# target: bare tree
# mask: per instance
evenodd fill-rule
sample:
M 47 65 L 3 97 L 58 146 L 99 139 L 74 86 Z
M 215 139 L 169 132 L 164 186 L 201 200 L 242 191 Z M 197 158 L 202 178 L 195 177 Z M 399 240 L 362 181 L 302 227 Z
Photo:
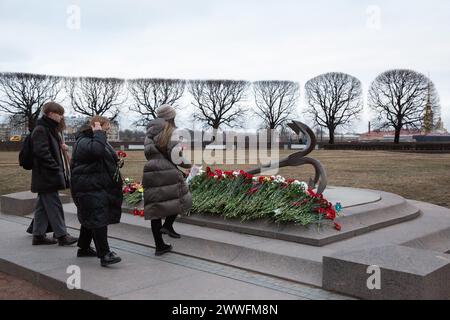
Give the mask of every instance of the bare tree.
M 109 116 L 113 121 L 120 113 L 119 107 L 125 102 L 126 98 L 124 95 L 124 80 L 115 78 L 79 77 L 81 78 L 70 78 L 67 82 L 67 91 L 71 101 L 74 111 L 87 116 L 102 115 Z
M 350 75 L 343 73 L 327 73 L 318 76 L 308 81 L 305 85 L 307 105 L 307 111 L 312 117 L 314 122 L 318 125 L 327 128 L 329 132 L 329 143 L 333 145 L 336 128 L 340 126 L 348 126 L 354 120 L 358 118 L 362 110 L 362 93 L 361 82 L 356 78 Z
M 24 73 L 0 73 L 0 110 L 14 116 L 17 126 L 27 122 L 28 129 L 31 133 L 36 124 L 36 121 L 39 116 L 42 107 L 46 102 L 56 100 L 61 88 L 61 77 Z
M 135 122 L 136 125 L 141 126 L 146 126 L 147 122 L 157 117 L 156 116 L 156 111 L 162 104 L 169 104 L 175 107 L 177 107 L 176 103 L 183 95 L 185 87 L 185 80 L 175 79 L 136 79 L 128 80 L 128 90 L 133 98 L 134 104 L 129 110 L 134 111 L 141 115 L 141 118 Z
M 239 104 L 246 96 L 246 92 L 250 83 L 246 81 L 222 80 L 194 80 L 189 82 L 189 91 L 192 95 L 194 99 L 193 105 L 196 109 L 194 113 L 194 119 L 202 122 L 214 129 L 218 129 L 222 125 L 226 125 L 230 127 L 234 125 L 242 123 L 244 119 L 242 117 L 246 114 L 246 109 Z
M 299 87 L 298 83 L 290 81 L 258 81 L 253 83 L 253 88 L 255 100 L 256 108 L 255 112 L 257 116 L 261 118 L 267 129 L 275 129 L 278 127 L 282 127 L 286 120 L 294 114 L 299 93 Z
M 439 107 L 439 99 L 433 83 L 425 76 L 417 72 L 410 70 L 398 69 L 400 70 L 389 70 L 379 75 L 373 82 L 369 90 L 369 104 L 371 108 L 377 115 L 376 121 L 380 129 L 389 127 L 394 128 L 395 132 L 394 142 L 399 144 L 400 138 L 400 133 L 402 128 L 418 128 L 423 125 L 423 121 L 426 104 L 429 98 L 434 111 L 438 113 Z

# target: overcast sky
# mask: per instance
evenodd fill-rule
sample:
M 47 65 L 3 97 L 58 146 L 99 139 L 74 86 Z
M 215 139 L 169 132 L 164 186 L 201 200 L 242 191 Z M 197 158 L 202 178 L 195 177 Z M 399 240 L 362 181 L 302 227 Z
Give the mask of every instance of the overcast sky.
M 0 71 L 18 71 L 72 76 L 151 77 L 170 77 L 190 79 L 223 78 L 252 80 L 298 80 L 302 88 L 299 109 L 301 119 L 304 102 L 303 86 L 308 79 L 325 72 L 338 71 L 349 73 L 362 81 L 366 95 L 368 86 L 379 73 L 392 68 L 409 68 L 431 76 L 440 94 L 442 111 L 446 127 L 450 128 L 450 0 L 386 0 L 296 1 L 232 0 L 148 1 L 52 0 L 30 1 L 18 0 L 0 0 Z M 357 131 L 365 131 L 370 116 L 366 112 L 355 127 Z

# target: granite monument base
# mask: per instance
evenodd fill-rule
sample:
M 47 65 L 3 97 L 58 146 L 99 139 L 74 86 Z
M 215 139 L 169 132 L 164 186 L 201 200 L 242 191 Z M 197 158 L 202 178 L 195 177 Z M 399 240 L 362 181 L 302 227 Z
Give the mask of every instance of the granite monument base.
M 16 215 L 24 216 L 30 214 L 34 211 L 37 199 L 37 194 L 29 191 L 24 191 L 0 196 L 0 212 L 5 214 Z M 71 198 L 68 194 L 60 193 L 60 199 L 63 204 L 71 202 Z

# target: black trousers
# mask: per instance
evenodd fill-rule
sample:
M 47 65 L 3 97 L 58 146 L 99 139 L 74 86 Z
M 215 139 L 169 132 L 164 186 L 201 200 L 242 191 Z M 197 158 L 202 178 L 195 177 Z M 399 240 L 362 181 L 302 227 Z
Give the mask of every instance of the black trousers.
M 161 231 L 160 231 L 163 225 L 162 224 L 162 219 L 152 219 L 151 222 L 152 233 L 153 235 L 156 247 L 159 248 L 164 245 L 164 243 Z M 164 225 L 165 228 L 171 229 L 173 228 L 173 224 L 177 216 L 178 215 L 173 215 L 165 218 Z
M 94 244 L 97 252 L 97 256 L 100 258 L 105 256 L 110 250 L 107 238 L 107 226 L 101 227 L 102 228 L 89 229 L 83 226 L 80 228 L 80 233 L 78 241 L 78 247 L 82 249 L 87 249 L 90 247 L 92 240 L 94 240 Z

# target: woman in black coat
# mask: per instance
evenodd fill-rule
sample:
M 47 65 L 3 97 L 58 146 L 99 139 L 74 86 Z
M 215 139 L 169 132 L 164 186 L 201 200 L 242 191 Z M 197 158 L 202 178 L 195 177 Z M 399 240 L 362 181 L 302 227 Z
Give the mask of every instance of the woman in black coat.
M 78 218 L 81 225 L 80 235 L 78 243 L 79 248 L 77 257 L 96 256 L 101 259 L 101 265 L 105 266 L 122 261 L 115 253 L 110 251 L 107 239 L 107 225 L 120 223 L 122 200 L 122 178 L 117 174 L 120 163 L 115 151 L 107 141 L 106 131 L 108 131 L 110 124 L 108 119 L 100 116 L 94 116 L 88 126 L 84 126 L 77 135 L 76 143 L 73 148 L 71 186 L 72 196 L 77 207 Z M 97 253 L 89 246 L 93 238 Z

